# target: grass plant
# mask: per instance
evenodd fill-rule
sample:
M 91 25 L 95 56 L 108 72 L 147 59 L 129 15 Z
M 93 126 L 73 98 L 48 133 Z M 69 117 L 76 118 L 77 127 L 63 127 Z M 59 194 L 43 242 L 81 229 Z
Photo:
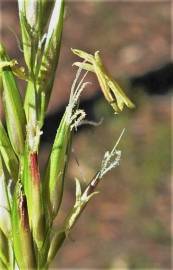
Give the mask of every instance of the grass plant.
M 122 134 L 111 151 L 107 151 L 96 174 L 82 192 L 80 182 L 76 178 L 76 189 L 75 202 L 65 219 L 61 228 L 56 228 L 54 221 L 58 214 L 62 202 L 65 177 L 69 159 L 74 131 L 82 122 L 87 114 L 80 108 L 79 99 L 81 94 L 89 83 L 84 81 L 88 71 L 94 72 L 97 77 L 104 95 L 116 113 L 122 111 L 125 105 L 132 109 L 134 105 L 120 88 L 111 75 L 107 72 L 98 52 L 93 55 L 80 50 L 71 50 L 85 61 L 75 63 L 78 68 L 71 90 L 69 101 L 62 118 L 46 164 L 45 171 L 41 175 L 38 160 L 41 134 L 46 112 L 51 94 L 60 51 L 64 17 L 64 0 L 39 0 L 35 1 L 29 0 L 18 0 L 19 20 L 20 24 L 23 56 L 25 63 L 25 67 L 20 67 L 15 59 L 10 59 L 3 45 L 0 43 L 0 74 L 3 87 L 1 93 L 5 117 L 4 123 L 0 122 L 0 269 L 48 269 L 50 264 L 88 203 L 93 196 L 97 194 L 96 187 L 109 171 L 120 163 L 121 151 L 116 148 Z M 15 77 L 26 81 L 26 86 L 24 99 L 21 98 L 19 88 Z M 83 69 L 87 71 L 82 75 Z

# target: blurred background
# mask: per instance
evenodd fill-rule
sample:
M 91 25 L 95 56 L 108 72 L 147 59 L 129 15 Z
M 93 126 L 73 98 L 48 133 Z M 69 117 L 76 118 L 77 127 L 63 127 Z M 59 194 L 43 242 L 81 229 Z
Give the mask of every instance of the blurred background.
M 84 187 L 93 176 L 99 167 L 105 151 L 112 148 L 123 128 L 127 129 L 118 147 L 122 150 L 122 157 L 120 165 L 107 175 L 99 187 L 100 194 L 93 198 L 81 217 L 52 265 L 52 268 L 95 269 L 171 269 L 171 148 L 171 100 L 173 85 L 173 65 L 171 61 L 171 1 L 67 1 L 66 12 L 60 60 L 43 134 L 40 161 L 41 167 L 45 164 L 58 124 L 68 100 L 70 89 L 76 70 L 71 64 L 78 59 L 72 54 L 70 48 L 78 48 L 92 53 L 99 50 L 109 70 L 128 94 L 137 106 L 133 111 L 128 110 L 118 115 L 114 115 L 112 109 L 103 98 L 96 80 L 94 76 L 89 75 L 87 80 L 92 80 L 92 84 L 82 98 L 81 105 L 87 112 L 87 119 L 98 122 L 103 118 L 102 122 L 98 127 L 85 126 L 74 136 L 73 149 L 66 179 L 63 204 L 59 217 L 62 221 L 73 202 L 75 189 L 74 177 L 79 177 Z M 15 36 L 19 36 L 17 6 L 16 1 L 9 1 L 1 0 L 1 39 L 5 44 L 11 57 L 16 58 L 22 63 L 18 42 Z M 2 106 L 0 106 L 1 115 L 3 119 Z

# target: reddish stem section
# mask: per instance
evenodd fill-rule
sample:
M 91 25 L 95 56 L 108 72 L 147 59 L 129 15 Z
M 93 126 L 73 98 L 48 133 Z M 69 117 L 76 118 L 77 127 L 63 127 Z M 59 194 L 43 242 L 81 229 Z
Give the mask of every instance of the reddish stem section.
M 36 185 L 39 185 L 40 181 L 40 174 L 38 164 L 38 157 L 37 152 L 33 152 L 35 153 L 31 153 L 30 156 L 30 168 L 33 181 Z
M 21 220 L 21 223 L 25 231 L 28 231 L 29 229 L 29 222 L 28 215 L 27 202 L 26 197 L 25 195 L 21 195 L 19 201 L 19 208 Z
M 98 172 L 97 172 L 86 188 L 85 191 L 87 193 L 87 197 L 88 196 L 94 192 L 96 188 L 100 181 L 100 180 L 99 176 L 97 179 L 97 176 Z

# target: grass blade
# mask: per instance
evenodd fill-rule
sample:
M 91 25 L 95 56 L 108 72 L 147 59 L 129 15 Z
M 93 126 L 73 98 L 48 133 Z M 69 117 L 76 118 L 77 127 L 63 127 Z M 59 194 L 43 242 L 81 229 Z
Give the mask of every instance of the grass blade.
M 69 156 L 69 152 L 71 143 L 71 139 L 72 133 L 70 129 L 70 125 L 66 122 L 66 113 L 65 113 L 63 118 L 62 119 L 56 135 L 52 149 L 49 158 L 45 174 L 44 181 L 44 192 L 46 200 L 46 201 L 45 205 L 49 214 L 49 219 L 52 221 L 55 216 L 56 216 L 58 211 L 61 204 L 63 194 L 64 180 L 66 170 Z
M 37 89 L 39 96 L 40 100 L 39 104 L 43 103 L 41 101 L 41 93 L 43 90 L 46 96 L 45 110 L 46 110 L 49 100 L 55 76 L 55 74 L 59 58 L 61 42 L 62 33 L 64 16 L 64 0 L 56 0 L 54 6 L 51 17 L 49 25 L 48 30 L 46 41 L 42 57 L 37 80 Z M 42 114 L 40 117 L 38 118 L 43 118 Z M 41 114 L 41 109 L 40 108 L 40 112 Z
M 8 240 L 4 234 L 1 230 L 0 228 L 0 259 L 6 267 L 8 270 L 9 266 L 9 251 Z
M 0 228 L 1 230 L 7 238 L 10 236 L 11 230 L 10 212 L 10 208 L 8 195 L 7 186 L 6 180 L 2 163 L 1 156 L 0 154 Z
M 43 244 L 45 236 L 45 230 L 44 226 L 45 222 L 44 217 L 43 200 L 42 193 L 42 186 L 39 169 L 38 162 L 37 152 L 26 151 L 24 162 L 24 187 L 27 199 L 28 206 L 29 218 L 30 225 L 32 229 L 33 237 L 38 249 L 40 250 Z
M 7 127 L 9 137 L 13 148 L 17 155 L 20 156 L 23 152 L 24 148 L 25 130 L 25 124 L 26 126 L 25 117 L 22 101 L 17 85 L 10 67 L 7 67 L 3 68 L 1 73 L 3 85 L 3 101 L 5 112 Z M 0 60 L 3 61 L 9 60 L 2 45 L 0 45 Z
M 3 160 L 8 171 L 10 176 L 11 176 L 14 181 L 17 181 L 18 175 L 18 169 L 19 167 L 17 158 L 12 147 L 7 134 L 0 120 L 0 152 L 3 158 Z
M 29 224 L 28 214 L 26 197 L 25 196 L 22 189 L 22 185 L 18 182 L 16 186 L 13 202 L 12 213 L 12 230 L 13 244 L 15 253 L 15 257 L 17 261 L 19 268 L 23 270 L 36 268 L 36 264 L 34 252 L 34 248 L 30 229 Z

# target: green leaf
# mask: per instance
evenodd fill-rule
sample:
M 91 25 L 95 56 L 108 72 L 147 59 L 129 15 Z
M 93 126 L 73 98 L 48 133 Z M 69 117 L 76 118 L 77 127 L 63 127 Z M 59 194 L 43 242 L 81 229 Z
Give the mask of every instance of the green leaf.
M 3 160 L 8 171 L 10 176 L 11 176 L 14 181 L 17 181 L 18 175 L 18 169 L 19 167 L 17 158 L 12 147 L 6 132 L 0 120 L 0 152 L 3 158 Z
M 48 7 L 48 13 L 53 6 L 52 14 L 51 16 L 47 34 L 42 37 L 39 41 L 39 46 L 33 60 L 34 64 L 32 79 L 33 81 L 33 87 L 30 83 L 26 90 L 25 100 L 24 102 L 25 106 L 25 110 L 28 120 L 28 113 L 30 110 L 30 118 L 33 118 L 32 115 L 37 108 L 37 120 L 40 124 L 40 128 L 43 124 L 43 119 L 49 102 L 50 96 L 52 89 L 59 57 L 61 41 L 62 31 L 63 26 L 64 6 L 64 1 L 62 0 L 50 1 L 49 5 L 45 0 L 41 0 L 41 12 L 45 14 L 46 7 Z M 46 20 L 41 22 L 43 28 L 48 18 L 48 15 L 46 13 Z M 45 43 L 42 42 L 45 37 Z
M 4 264 L 0 258 L 0 269 L 4 269 L 2 270 L 7 269 L 6 266 L 5 264 L 4 266 Z
M 29 81 L 27 85 L 25 97 L 24 104 L 24 108 L 27 121 L 27 123 L 36 123 L 37 119 L 37 115 L 36 98 L 36 90 L 35 85 L 33 81 Z
M 25 156 L 24 159 L 24 189 L 26 194 L 28 206 L 29 220 L 33 235 L 34 242 L 36 243 L 38 249 L 40 250 L 43 244 L 45 237 L 45 227 L 44 212 L 43 203 L 42 186 L 39 169 L 38 162 L 37 152 L 33 152 L 29 151 L 26 150 Z
M 5 67 L 4 69 L 3 67 L 1 74 L 2 74 L 3 90 L 3 101 L 5 112 L 7 127 L 9 137 L 13 148 L 18 156 L 22 154 L 24 149 L 25 129 L 26 122 L 25 121 L 25 116 L 23 108 L 22 100 L 15 80 L 12 72 L 10 67 Z M 8 58 L 2 45 L 0 45 L 0 60 L 2 61 L 6 61 L 9 59 Z
M 31 71 L 31 67 L 33 66 L 32 59 L 32 45 L 31 32 L 31 28 L 28 23 L 26 19 L 26 18 L 25 14 L 23 10 L 23 6 L 20 9 L 20 5 L 19 6 L 19 12 L 20 24 L 22 36 L 22 40 L 24 55 L 25 61 L 28 68 L 29 72 Z M 23 2 L 23 4 L 20 4 L 23 5 L 24 5 L 24 2 L 25 1 L 17 1 L 19 2 L 17 3 L 21 3 Z
M 71 145 L 71 141 L 72 133 L 70 126 L 67 122 L 66 119 L 67 112 L 66 114 L 66 111 L 62 119 L 56 135 L 52 149 L 50 154 L 46 168 L 44 180 L 44 192 L 46 201 L 45 206 L 49 215 L 50 220 L 52 220 L 56 216 L 58 211 L 61 204 L 63 194 L 65 173 L 66 171 L 69 158 L 69 153 Z
M 49 265 L 56 255 L 58 251 L 61 247 L 63 243 L 66 238 L 66 234 L 64 230 L 60 231 L 62 230 L 52 230 L 51 235 L 51 241 L 48 253 L 47 260 L 47 265 Z
M 36 55 L 38 48 L 39 41 L 41 37 L 41 1 L 26 0 L 20 1 L 22 0 L 18 0 L 19 13 L 20 25 L 22 36 L 22 40 L 24 55 L 25 61 L 28 68 L 30 74 L 32 74 L 34 70 L 35 60 Z
M 0 156 L 0 228 L 6 237 L 8 238 L 11 232 L 11 228 L 10 213 L 10 208 L 8 195 L 7 186 L 6 180 L 3 168 L 1 157 L 1 154 Z
M 0 228 L 0 259 L 4 265 L 5 265 L 8 270 L 9 267 L 9 247 L 8 240 L 4 234 L 1 230 Z
M 50 13 L 51 15 L 52 8 L 55 2 L 55 0 L 48 0 L 50 1 L 44 0 L 40 0 L 41 4 L 41 13 L 40 17 L 41 21 L 41 29 L 42 35 L 48 22 L 50 18 Z
M 58 251 L 61 247 L 65 240 L 68 236 L 69 233 L 77 221 L 79 217 L 83 211 L 89 201 L 92 197 L 98 193 L 99 192 L 93 192 L 88 195 L 86 191 L 82 194 L 81 192 L 81 188 L 80 183 L 78 179 L 74 179 L 76 180 L 76 198 L 74 206 L 72 208 L 67 216 L 61 229 L 55 229 L 57 228 L 52 229 L 52 231 L 50 237 L 50 246 L 48 254 L 48 258 L 47 260 L 48 264 L 50 263 L 55 256 Z
M 12 215 L 12 232 L 13 244 L 15 255 L 19 269 L 25 270 L 26 269 L 35 269 L 36 267 L 36 263 L 35 258 L 34 249 L 31 232 L 30 230 L 29 223 L 27 205 L 26 197 L 25 196 L 22 189 L 22 185 L 18 182 L 16 185 L 15 192 L 13 200 Z
M 46 96 L 45 101 L 45 111 L 47 107 L 49 102 L 50 96 L 52 89 L 56 70 L 59 58 L 61 42 L 62 33 L 64 17 L 64 0 L 56 0 L 53 9 L 48 29 L 46 40 L 39 70 L 37 81 L 37 90 L 39 95 L 40 101 L 40 107 L 41 105 L 41 93 L 43 90 Z M 43 115 L 40 115 L 39 118 L 43 118 Z M 38 114 L 41 114 L 41 110 L 40 108 L 40 113 Z
M 78 109 L 79 105 L 79 99 L 80 95 L 85 88 L 85 86 L 88 84 L 83 82 L 86 75 L 85 73 L 82 79 L 78 82 L 81 72 L 80 68 L 77 73 L 71 88 L 71 92 L 69 102 L 67 106 L 64 114 L 58 129 L 50 155 L 48 161 L 44 175 L 45 175 L 44 180 L 44 187 L 45 207 L 48 218 L 48 225 L 52 223 L 53 220 L 57 214 L 61 204 L 63 194 L 65 173 L 67 168 L 71 146 L 71 142 L 74 128 L 76 129 L 85 116 L 85 111 Z

